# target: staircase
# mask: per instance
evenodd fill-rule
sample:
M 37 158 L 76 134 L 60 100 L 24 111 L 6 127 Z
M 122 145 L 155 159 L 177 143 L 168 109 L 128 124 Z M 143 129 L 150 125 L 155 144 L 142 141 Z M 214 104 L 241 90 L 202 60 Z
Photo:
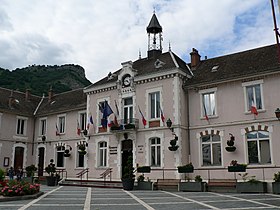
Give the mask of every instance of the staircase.
M 89 180 L 88 178 L 89 168 L 87 168 L 80 171 L 80 172 L 76 174 L 77 179 L 64 179 L 61 181 L 59 183 L 60 186 L 77 186 L 88 187 L 107 188 L 123 188 L 122 183 L 121 181 L 113 181 L 111 180 L 112 168 L 107 168 L 104 172 L 100 174 L 100 178 L 104 179 L 102 180 Z M 106 178 L 109 178 L 109 181 L 106 180 Z M 83 179 L 84 176 L 86 176 L 84 180 Z
M 64 179 L 66 180 L 62 180 L 59 184 L 61 186 L 73 186 L 88 187 L 105 188 L 119 188 L 119 189 L 123 188 L 122 186 L 122 182 L 120 181 L 111 181 L 93 180 L 86 180 L 68 179 Z

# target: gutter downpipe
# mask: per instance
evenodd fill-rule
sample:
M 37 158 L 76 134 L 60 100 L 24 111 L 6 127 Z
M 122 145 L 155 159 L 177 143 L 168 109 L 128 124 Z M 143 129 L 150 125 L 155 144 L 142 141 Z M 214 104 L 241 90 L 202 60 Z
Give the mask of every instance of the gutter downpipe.
M 34 147 L 35 137 L 35 133 L 36 119 L 35 115 L 36 115 L 39 108 L 43 101 L 45 97 L 44 94 L 43 95 L 40 101 L 33 114 L 34 117 L 33 124 L 34 122 L 33 126 L 33 130 L 32 145 L 32 157 L 34 153 Z

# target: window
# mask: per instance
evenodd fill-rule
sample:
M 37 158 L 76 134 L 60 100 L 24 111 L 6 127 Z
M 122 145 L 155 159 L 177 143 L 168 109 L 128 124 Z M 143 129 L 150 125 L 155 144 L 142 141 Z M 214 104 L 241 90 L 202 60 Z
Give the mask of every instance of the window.
M 107 165 L 107 142 L 99 142 L 98 149 L 99 147 L 99 162 L 98 166 L 101 167 L 106 167 Z
M 257 110 L 263 109 L 261 93 L 261 86 L 260 84 L 256 84 L 256 85 L 247 86 L 246 89 L 247 107 L 247 111 L 251 111 L 251 108 L 253 105 L 256 106 Z
M 65 133 L 65 116 L 59 116 L 58 119 L 58 125 L 59 133 L 61 134 Z
M 81 130 L 86 130 L 86 126 L 87 120 L 86 113 L 84 112 L 82 113 L 80 113 L 79 116 L 79 125 Z
M 149 94 L 150 102 L 150 118 L 152 119 L 156 119 L 160 118 L 160 92 L 153 92 L 155 93 L 151 93 Z
M 124 122 L 125 124 L 132 123 L 134 122 L 132 122 L 133 118 L 133 101 L 132 97 L 127 98 L 123 99 L 124 108 L 123 106 L 124 112 Z
M 56 158 L 57 156 L 56 166 L 59 167 L 64 167 L 64 155 L 65 147 L 63 146 L 59 146 L 55 149 L 57 149 L 56 154 L 57 154 Z
M 270 164 L 271 162 L 270 143 L 269 137 L 269 133 L 265 131 L 254 131 L 246 134 L 248 151 L 248 155 L 249 163 L 252 164 Z
M 161 165 L 161 145 L 160 138 L 151 138 L 150 141 L 150 156 L 151 164 L 149 165 L 156 167 L 160 167 Z
M 216 114 L 215 96 L 215 92 L 208 92 L 210 93 L 206 93 L 202 94 L 202 100 L 203 112 L 203 116 L 215 116 Z
M 27 120 L 22 118 L 18 118 L 17 121 L 17 127 L 16 134 L 21 135 L 25 135 L 26 131 L 26 122 Z
M 42 135 L 46 135 L 46 126 L 47 120 L 46 119 L 42 119 L 41 118 L 40 123 L 39 127 L 40 125 L 39 131 L 39 135 L 44 136 Z
M 221 165 L 221 140 L 219 135 L 206 135 L 201 137 L 201 141 L 202 157 L 202 165 L 205 166 L 216 166 Z
M 84 165 L 85 160 L 84 162 L 85 155 L 79 153 L 78 150 L 78 146 L 76 152 L 77 150 L 77 162 L 76 167 L 82 167 L 83 169 Z

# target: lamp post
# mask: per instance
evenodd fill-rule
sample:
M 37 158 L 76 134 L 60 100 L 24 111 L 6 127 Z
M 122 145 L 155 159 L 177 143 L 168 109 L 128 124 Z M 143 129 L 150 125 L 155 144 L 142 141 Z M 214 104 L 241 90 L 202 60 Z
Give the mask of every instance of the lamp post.
M 278 107 L 275 111 L 275 115 L 278 120 L 280 121 L 280 109 Z
M 171 122 L 170 117 L 166 122 L 167 127 L 171 130 L 173 135 L 174 135 L 174 139 L 170 140 L 170 145 L 172 145 L 168 147 L 170 151 L 176 151 L 179 147 L 180 146 L 176 145 L 178 140 L 178 136 L 174 133 L 174 128 L 172 126 L 172 120 Z

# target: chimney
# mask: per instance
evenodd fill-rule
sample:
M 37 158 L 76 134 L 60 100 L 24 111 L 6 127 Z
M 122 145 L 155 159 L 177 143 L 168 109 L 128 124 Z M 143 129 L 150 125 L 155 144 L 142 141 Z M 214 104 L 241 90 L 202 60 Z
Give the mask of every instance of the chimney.
M 30 89 L 26 89 L 25 96 L 25 100 L 28 101 L 29 101 L 30 95 Z
M 196 67 L 200 62 L 200 57 L 201 57 L 198 52 L 195 48 L 193 48 L 191 54 L 190 52 L 191 58 L 191 67 L 192 69 Z
M 12 106 L 14 105 L 15 99 L 13 95 L 13 91 L 14 92 L 12 89 L 10 96 L 9 97 L 9 107 L 12 108 L 14 108 Z
M 53 97 L 53 91 L 51 87 L 50 90 L 48 92 L 48 102 L 52 102 L 51 101 Z

